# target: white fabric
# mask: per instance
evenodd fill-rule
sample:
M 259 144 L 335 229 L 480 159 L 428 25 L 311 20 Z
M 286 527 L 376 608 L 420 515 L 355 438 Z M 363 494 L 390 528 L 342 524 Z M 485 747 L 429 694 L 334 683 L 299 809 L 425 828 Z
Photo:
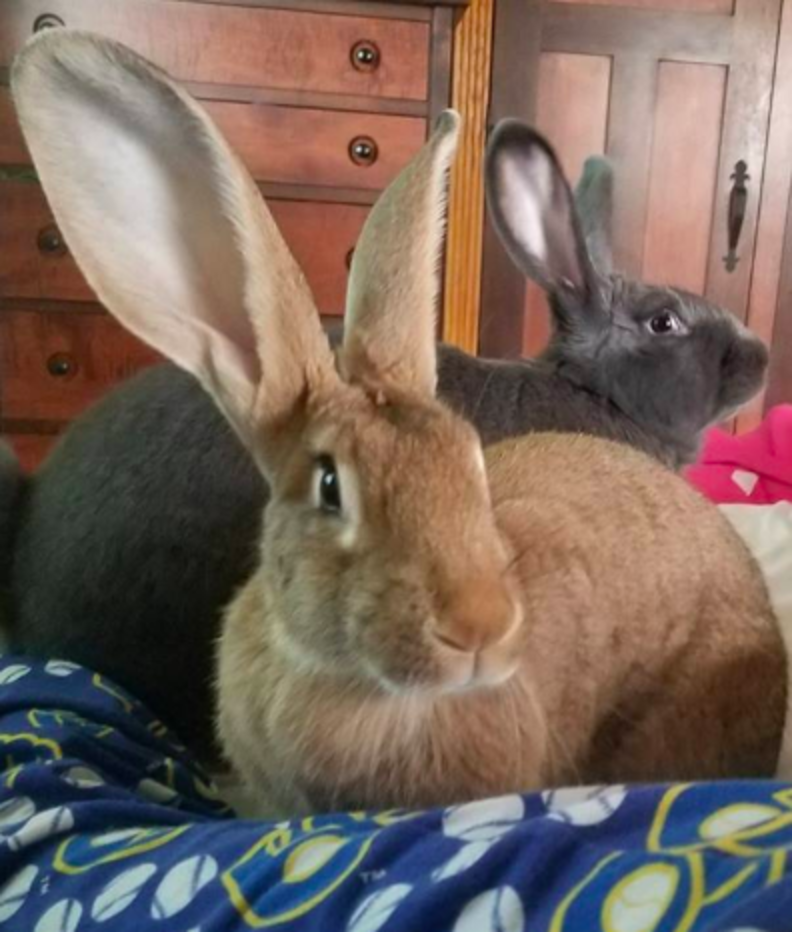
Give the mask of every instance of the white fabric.
M 748 505 L 724 505 L 720 507 L 750 549 L 763 571 L 773 607 L 777 615 L 786 646 L 789 662 L 787 671 L 788 683 L 786 723 L 782 743 L 777 774 L 780 779 L 792 779 L 792 503 L 783 502 L 768 506 Z

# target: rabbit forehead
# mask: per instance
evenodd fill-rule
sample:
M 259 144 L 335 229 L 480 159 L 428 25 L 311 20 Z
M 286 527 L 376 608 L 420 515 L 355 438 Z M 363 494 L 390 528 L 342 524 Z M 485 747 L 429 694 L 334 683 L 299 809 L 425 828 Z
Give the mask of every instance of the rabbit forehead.
M 639 320 L 665 309 L 679 311 L 684 317 L 684 322 L 690 326 L 721 321 L 728 332 L 735 335 L 738 331 L 737 322 L 734 316 L 710 302 L 704 297 L 671 285 L 655 285 L 612 275 L 610 300 L 613 312 L 630 318 Z

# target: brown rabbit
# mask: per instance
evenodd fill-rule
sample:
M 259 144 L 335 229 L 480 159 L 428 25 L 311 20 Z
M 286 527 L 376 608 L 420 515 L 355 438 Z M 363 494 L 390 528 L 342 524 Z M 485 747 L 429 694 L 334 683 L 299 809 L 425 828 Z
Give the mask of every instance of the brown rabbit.
M 496 641 L 490 617 L 467 586 L 446 640 L 457 649 L 456 668 L 443 667 L 444 645 L 431 641 L 432 572 L 414 583 L 420 595 L 404 592 L 394 576 L 456 559 L 463 540 L 455 509 L 474 522 L 470 494 L 455 489 L 447 502 L 448 480 L 431 461 L 401 468 L 423 467 L 423 483 L 450 513 L 430 515 L 422 527 L 415 478 L 386 489 L 391 513 L 402 514 L 415 502 L 413 536 L 424 536 L 432 519 L 438 522 L 439 553 L 423 554 L 415 566 L 406 542 L 400 560 L 378 542 L 391 539 L 396 528 L 363 505 L 371 527 L 370 552 L 342 574 L 332 550 L 301 551 L 300 519 L 281 502 L 277 531 L 267 541 L 267 552 L 277 541 L 300 593 L 314 607 L 304 631 L 297 629 L 292 606 L 283 603 L 277 567 L 264 565 L 229 610 L 220 650 L 220 733 L 231 758 L 266 812 L 312 811 L 346 807 L 425 806 L 542 787 L 584 783 L 769 776 L 776 771 L 786 710 L 787 659 L 758 569 L 721 514 L 676 477 L 642 454 L 593 437 L 544 434 L 503 443 L 486 451 L 493 510 L 502 545 L 509 556 L 507 579 L 515 577 L 522 607 L 519 628 Z M 412 615 L 408 603 L 429 596 L 429 606 Z
M 200 107 L 161 72 L 114 42 L 60 30 L 33 39 L 15 66 L 13 80 L 23 130 L 54 212 L 81 267 L 107 307 L 133 330 L 200 379 L 259 464 L 271 487 L 260 567 L 229 608 L 219 649 L 219 731 L 230 758 L 265 808 L 293 813 L 351 806 L 422 806 L 569 782 L 771 775 L 777 767 L 786 712 L 787 660 L 763 582 L 745 547 L 721 516 L 678 478 L 640 453 L 591 437 L 540 434 L 491 449 L 485 462 L 475 431 L 435 399 L 434 315 L 446 172 L 455 148 L 459 119 L 446 112 L 429 142 L 379 199 L 362 233 L 351 270 L 345 338 L 335 357 L 324 336 L 309 290 L 251 179 Z

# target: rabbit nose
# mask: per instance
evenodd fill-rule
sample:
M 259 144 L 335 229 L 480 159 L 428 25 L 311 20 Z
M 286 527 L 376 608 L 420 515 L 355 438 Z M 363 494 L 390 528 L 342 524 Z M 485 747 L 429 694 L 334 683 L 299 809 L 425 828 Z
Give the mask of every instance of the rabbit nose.
M 761 376 L 765 371 L 769 363 L 769 353 L 765 344 L 750 333 L 746 338 L 731 344 L 725 353 L 722 362 L 722 368 L 727 376 L 749 374 L 753 377 Z
M 483 583 L 469 584 L 456 592 L 445 604 L 432 631 L 436 640 L 448 648 L 467 653 L 475 653 L 509 638 L 518 627 L 521 619 L 521 611 L 515 600 L 502 583 L 494 584 Z

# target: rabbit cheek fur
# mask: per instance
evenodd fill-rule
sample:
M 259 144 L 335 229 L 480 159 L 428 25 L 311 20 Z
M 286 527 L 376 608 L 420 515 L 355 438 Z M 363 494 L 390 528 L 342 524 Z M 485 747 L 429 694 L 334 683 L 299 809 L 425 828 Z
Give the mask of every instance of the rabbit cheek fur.
M 352 390 L 340 393 L 302 433 L 310 448 L 329 450 L 340 467 L 350 524 L 336 528 L 309 506 L 311 461 L 299 448 L 273 480 L 273 496 L 267 508 L 261 568 L 228 611 L 219 648 L 219 735 L 230 759 L 263 800 L 262 810 L 300 811 L 364 805 L 374 799 L 418 803 L 445 798 L 459 738 L 451 736 L 456 723 L 468 719 L 459 706 L 475 704 L 464 691 L 472 685 L 493 685 L 511 678 L 521 653 L 521 615 L 516 584 L 507 570 L 512 556 L 495 527 L 479 444 L 471 428 L 438 405 L 377 405 Z M 479 748 L 470 745 L 457 792 L 468 793 L 471 783 L 484 792 L 492 784 Z M 448 618 L 456 637 L 475 640 L 476 658 L 436 638 Z M 492 702 L 490 726 L 503 734 L 500 702 Z M 514 755 L 523 754 L 530 741 L 515 742 Z M 405 760 L 416 762 L 415 774 L 405 773 Z M 511 762 L 509 777 L 516 781 L 520 769 Z M 446 725 L 427 727 L 438 713 Z

